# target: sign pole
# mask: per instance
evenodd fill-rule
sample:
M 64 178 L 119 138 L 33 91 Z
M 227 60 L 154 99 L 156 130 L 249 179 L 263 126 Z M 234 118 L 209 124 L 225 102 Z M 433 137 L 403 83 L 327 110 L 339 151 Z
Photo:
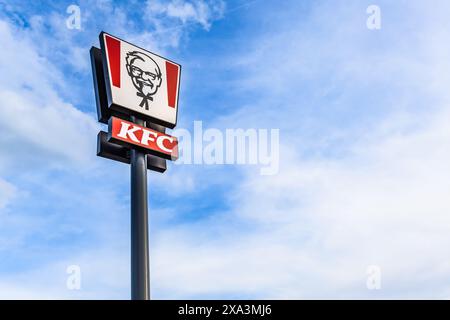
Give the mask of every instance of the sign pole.
M 147 183 L 147 158 L 145 153 L 134 148 L 130 150 L 131 154 L 131 233 L 131 300 L 150 300 L 149 277 L 149 258 L 148 235 L 148 216 Z M 131 116 L 131 121 L 139 125 L 145 126 L 144 121 Z

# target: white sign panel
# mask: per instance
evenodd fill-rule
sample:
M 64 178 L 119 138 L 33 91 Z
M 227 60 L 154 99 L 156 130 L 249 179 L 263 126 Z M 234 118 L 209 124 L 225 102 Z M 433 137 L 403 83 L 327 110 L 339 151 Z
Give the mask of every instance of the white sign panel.
M 103 32 L 100 36 L 104 66 L 109 107 L 159 123 L 170 128 L 175 127 L 177 119 L 178 100 L 181 66 L 178 64 Z

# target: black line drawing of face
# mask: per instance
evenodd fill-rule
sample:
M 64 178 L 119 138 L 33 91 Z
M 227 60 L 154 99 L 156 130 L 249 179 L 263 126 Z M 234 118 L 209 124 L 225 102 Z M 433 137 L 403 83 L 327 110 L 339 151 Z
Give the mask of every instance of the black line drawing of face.
M 138 90 L 137 95 L 142 98 L 140 106 L 148 110 L 149 106 L 148 101 L 153 101 L 153 95 L 157 93 L 162 81 L 162 77 L 160 69 L 156 62 L 151 57 L 141 52 L 133 51 L 127 53 L 126 60 L 126 68 L 135 88 Z

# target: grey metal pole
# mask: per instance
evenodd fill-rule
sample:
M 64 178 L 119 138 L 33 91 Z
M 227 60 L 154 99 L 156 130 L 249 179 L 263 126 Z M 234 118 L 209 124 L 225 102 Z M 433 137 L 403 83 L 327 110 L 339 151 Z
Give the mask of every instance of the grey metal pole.
M 150 300 L 149 277 L 149 259 L 148 236 L 148 217 L 147 182 L 147 157 L 143 152 L 133 149 L 131 151 L 131 300 Z M 132 116 L 131 121 L 136 124 L 143 126 L 145 125 L 144 121 L 136 118 Z

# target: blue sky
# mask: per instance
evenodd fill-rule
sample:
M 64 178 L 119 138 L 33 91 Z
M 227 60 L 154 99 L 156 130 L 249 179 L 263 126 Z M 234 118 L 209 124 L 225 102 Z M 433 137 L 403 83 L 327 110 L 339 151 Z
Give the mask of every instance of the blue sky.
M 129 167 L 96 156 L 96 133 L 105 127 L 97 123 L 88 48 L 98 45 L 98 33 L 103 30 L 178 62 L 183 65 L 178 126 L 192 131 L 194 120 L 203 120 L 203 128 L 280 128 L 280 171 L 274 176 L 260 176 L 258 168 L 250 166 L 169 165 L 166 174 L 149 173 L 151 282 L 152 298 L 298 298 L 448 298 L 450 294 L 449 226 L 450 161 L 449 100 L 449 22 L 446 14 L 450 8 L 446 1 L 436 1 L 431 7 L 427 1 L 202 1 L 39 1 L 23 3 L 0 1 L 0 128 L 0 298 L 129 299 Z M 381 30 L 368 30 L 366 8 L 373 3 L 381 7 Z M 67 6 L 77 4 L 81 11 L 81 31 L 66 28 Z M 68 265 L 80 265 L 82 290 L 67 290 Z M 367 290 L 367 268 L 372 265 L 380 266 L 382 289 Z

